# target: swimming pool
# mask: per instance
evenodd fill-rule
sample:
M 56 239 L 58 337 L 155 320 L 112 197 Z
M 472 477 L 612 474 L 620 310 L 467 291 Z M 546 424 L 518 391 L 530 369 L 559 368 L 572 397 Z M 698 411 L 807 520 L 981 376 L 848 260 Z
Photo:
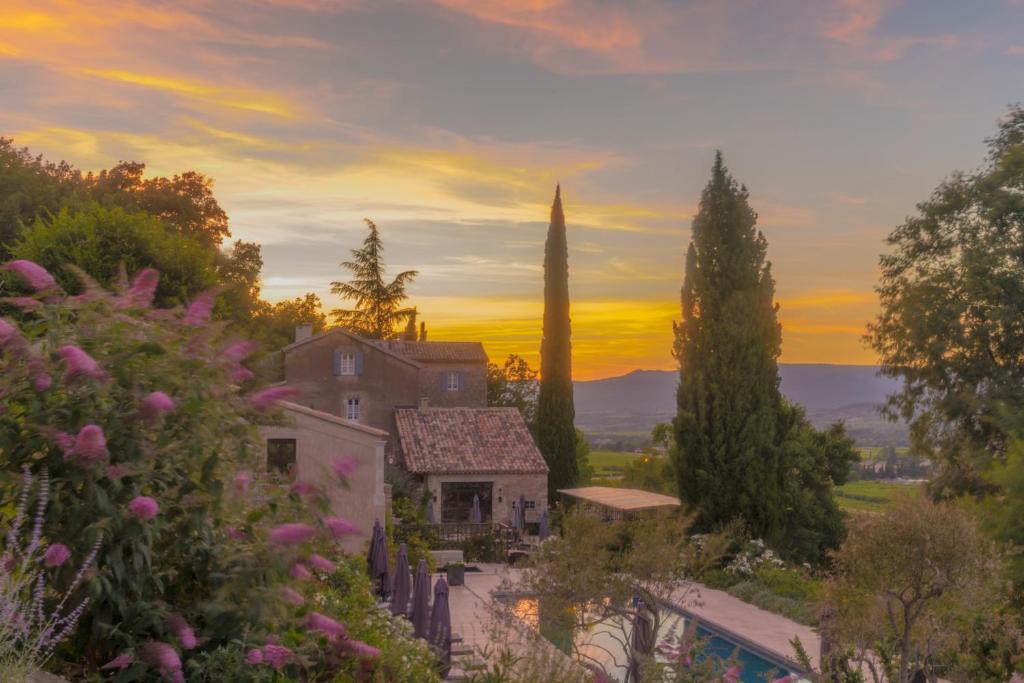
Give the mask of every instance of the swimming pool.
M 508 594 L 496 596 L 518 618 L 539 631 L 541 635 L 569 655 L 574 649 L 584 658 L 599 662 L 609 674 L 619 681 L 626 680 L 626 656 L 622 642 L 630 632 L 629 626 L 612 620 L 585 632 L 570 633 L 567 629 L 559 627 L 557 621 L 546 614 L 545 608 L 536 597 Z M 744 683 L 764 683 L 791 673 L 802 674 L 793 664 L 738 637 L 705 624 L 697 623 L 697 634 L 706 641 L 706 652 L 727 659 L 735 652 L 742 671 L 740 680 Z M 658 643 L 670 635 L 679 637 L 694 616 L 673 605 L 662 605 L 663 618 L 657 637 Z

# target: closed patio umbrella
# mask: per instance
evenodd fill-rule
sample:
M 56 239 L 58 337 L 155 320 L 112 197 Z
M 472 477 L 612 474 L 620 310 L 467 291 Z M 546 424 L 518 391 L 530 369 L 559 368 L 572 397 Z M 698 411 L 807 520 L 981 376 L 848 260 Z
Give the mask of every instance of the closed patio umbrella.
M 416 637 L 425 638 L 428 634 L 430 614 L 429 610 L 430 588 L 427 564 L 425 559 L 421 559 L 417 567 L 413 582 L 412 602 L 410 616 Z
M 546 540 L 550 535 L 548 515 L 546 507 L 542 512 L 539 522 L 538 529 L 538 536 L 540 541 Z
M 374 532 L 376 540 L 371 542 L 372 555 L 370 557 L 370 572 L 371 580 L 376 583 L 379 596 L 383 599 L 387 597 L 389 590 L 389 572 L 387 543 L 383 528 L 379 524 L 374 527 Z
M 472 506 L 470 518 L 471 523 L 476 524 L 482 523 L 482 515 L 479 496 L 478 494 L 474 494 L 472 502 Z
M 376 551 L 376 546 L 382 536 L 380 532 L 382 530 L 379 519 L 375 519 L 371 535 L 370 544 L 367 553 L 367 564 L 368 570 L 372 576 L 374 558 Z
M 517 512 L 517 518 L 515 524 L 516 528 L 522 531 L 525 529 L 525 497 L 522 493 L 518 499 Z
M 393 583 L 391 594 L 390 610 L 393 615 L 399 616 L 406 616 L 408 611 L 411 588 L 411 579 L 407 553 L 406 544 L 401 543 L 397 552 Z
M 426 509 L 426 519 L 427 523 L 431 524 L 435 524 L 435 517 L 434 512 L 433 501 L 428 501 Z
M 631 683 L 638 683 L 641 679 L 640 662 L 652 656 L 655 646 L 655 616 L 643 600 L 639 600 L 637 610 L 634 616 L 632 631 L 630 637 L 630 654 L 629 669 L 627 680 Z
M 450 665 L 451 650 L 451 621 L 449 605 L 449 588 L 444 577 L 439 577 L 434 587 L 434 599 L 431 613 L 428 637 L 428 642 L 439 651 L 444 670 Z

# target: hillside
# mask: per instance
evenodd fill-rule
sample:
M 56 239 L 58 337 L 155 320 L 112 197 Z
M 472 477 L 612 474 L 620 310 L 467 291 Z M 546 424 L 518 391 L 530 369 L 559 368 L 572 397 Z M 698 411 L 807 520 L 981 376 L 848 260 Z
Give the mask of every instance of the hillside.
M 789 400 L 804 406 L 812 422 L 820 428 L 841 419 L 845 421 L 851 435 L 862 446 L 908 445 L 906 425 L 890 423 L 878 413 L 877 408 L 899 385 L 898 381 L 878 376 L 878 367 L 872 366 L 809 364 L 780 364 L 781 389 Z M 637 370 L 623 376 L 575 383 L 575 399 L 577 423 L 591 439 L 620 438 L 627 442 L 644 437 L 655 423 L 670 420 L 675 411 L 676 372 Z

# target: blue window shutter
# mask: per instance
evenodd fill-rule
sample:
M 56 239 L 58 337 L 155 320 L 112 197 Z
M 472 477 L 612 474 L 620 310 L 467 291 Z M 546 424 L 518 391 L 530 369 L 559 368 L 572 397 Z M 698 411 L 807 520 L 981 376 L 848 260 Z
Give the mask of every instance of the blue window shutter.
M 357 352 L 355 355 L 355 374 L 359 375 L 363 374 L 364 364 L 364 354 L 361 352 Z
M 440 388 L 442 392 L 447 391 L 447 372 L 442 372 L 439 374 L 440 382 Z
M 341 364 L 342 354 L 340 350 L 335 350 L 333 353 L 333 374 L 338 377 L 341 373 Z
M 458 374 L 457 372 L 458 382 L 457 386 L 460 391 L 465 388 L 465 373 L 459 372 Z

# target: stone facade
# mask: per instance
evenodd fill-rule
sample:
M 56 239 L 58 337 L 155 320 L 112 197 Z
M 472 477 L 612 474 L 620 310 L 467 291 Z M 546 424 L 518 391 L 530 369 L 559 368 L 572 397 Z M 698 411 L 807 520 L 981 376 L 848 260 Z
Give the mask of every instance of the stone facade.
M 426 398 L 430 407 L 487 407 L 487 377 L 486 364 L 474 363 L 430 362 L 423 364 L 418 376 L 419 392 L 420 397 Z M 460 377 L 459 390 L 450 390 L 450 373 L 458 373 Z
M 360 552 L 369 539 L 375 518 L 384 523 L 387 502 L 384 479 L 386 433 L 366 426 L 350 423 L 335 416 L 296 404 L 285 402 L 282 406 L 286 419 L 286 425 L 260 426 L 260 433 L 269 444 L 271 440 L 294 441 L 295 453 L 294 477 L 297 481 L 308 482 L 326 491 L 332 513 L 350 521 L 360 530 L 361 535 L 348 537 L 343 540 L 343 547 L 350 552 Z M 350 480 L 348 490 L 341 486 L 331 467 L 336 458 L 342 455 L 354 457 L 358 464 Z
M 437 512 L 441 515 L 442 485 L 447 482 L 480 482 L 492 484 L 492 493 L 490 517 L 492 522 L 512 523 L 512 504 L 522 494 L 527 502 L 526 517 L 527 524 L 539 522 L 541 513 L 547 506 L 547 474 L 441 474 L 426 476 L 426 486 L 430 490 Z M 483 510 L 484 518 L 488 517 L 487 512 Z

